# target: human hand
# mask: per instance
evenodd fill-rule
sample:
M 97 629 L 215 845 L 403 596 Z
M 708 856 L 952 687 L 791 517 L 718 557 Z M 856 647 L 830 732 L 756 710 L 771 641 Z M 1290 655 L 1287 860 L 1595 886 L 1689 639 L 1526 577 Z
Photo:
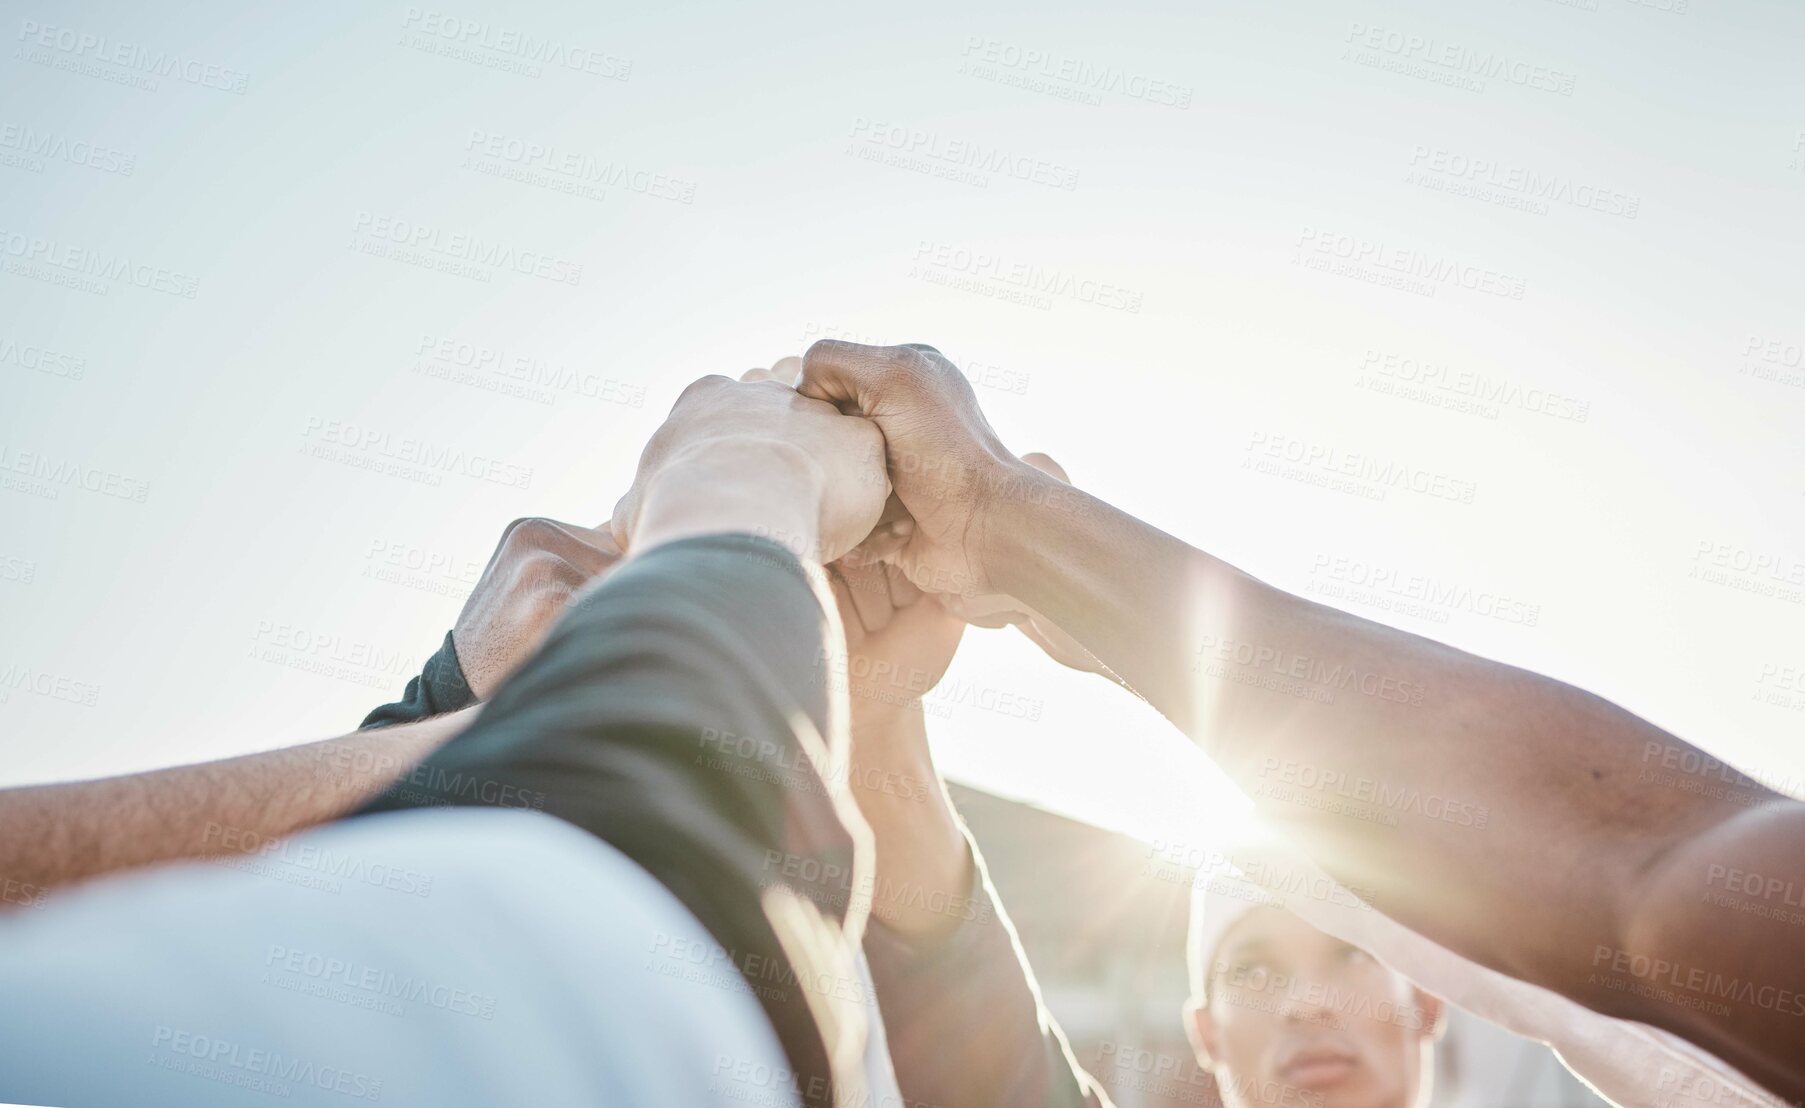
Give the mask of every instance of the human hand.
M 879 519 L 890 486 L 882 466 L 881 435 L 874 425 L 774 381 L 738 382 L 710 375 L 688 386 L 643 451 L 633 486 L 616 506 L 612 526 L 616 541 L 634 554 L 662 542 L 702 534 L 742 530 L 778 541 L 807 561 L 831 562 L 867 536 Z
M 892 549 L 875 550 L 901 564 L 911 581 L 925 591 L 976 596 L 992 592 L 986 556 L 986 506 L 996 496 L 1012 495 L 1047 478 L 1011 453 L 986 421 L 967 378 L 935 349 L 922 345 L 876 347 L 822 339 L 805 353 L 798 392 L 869 418 L 882 433 L 889 476 L 901 505 L 913 522 Z
M 848 643 L 842 672 L 828 676 L 847 685 L 850 707 L 849 787 L 872 830 L 876 863 L 872 913 L 899 932 L 919 939 L 944 934 L 970 915 L 972 878 L 970 853 L 930 754 L 921 699 L 946 673 L 965 624 L 914 588 L 895 566 L 861 561 L 855 554 L 828 570 Z
M 588 582 L 606 574 L 622 556 L 608 527 L 588 528 L 538 517 L 511 521 L 457 619 L 452 635 L 459 666 L 473 694 L 484 700 L 535 650 L 574 594 Z

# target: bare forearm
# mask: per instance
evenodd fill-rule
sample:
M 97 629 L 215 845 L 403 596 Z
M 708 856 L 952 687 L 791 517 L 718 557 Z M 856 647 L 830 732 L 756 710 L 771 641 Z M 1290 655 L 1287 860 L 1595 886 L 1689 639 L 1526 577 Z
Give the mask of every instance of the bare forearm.
M 1799 808 L 1640 718 L 1580 689 L 1290 596 L 1074 490 L 1055 501 L 1031 493 L 997 498 L 987 535 L 997 542 L 986 562 L 1000 588 L 1049 616 L 1201 744 L 1262 808 L 1345 884 L 1371 890 L 1379 908 L 1470 958 L 1598 1006 L 1701 1037 L 1695 1012 L 1650 1006 L 1594 971 L 1598 951 L 1658 941 L 1665 948 L 1637 950 L 1727 974 L 1775 976 L 1775 964 L 1758 962 L 1753 932 L 1735 949 L 1709 939 L 1710 928 L 1648 926 L 1698 905 L 1710 866 L 1785 869 L 1784 820 L 1750 820 L 1751 809 L 1797 813 Z M 1763 931 L 1800 961 L 1800 937 L 1745 913 L 1717 912 L 1717 932 Z M 1768 1012 L 1722 1022 L 1748 1038 L 1772 1026 Z M 1707 788 L 1691 788 L 1674 766 L 1718 767 Z
M 967 916 L 972 885 L 972 862 L 964 836 L 928 751 L 919 702 L 873 723 L 855 709 L 853 723 L 852 793 L 871 828 L 875 850 L 873 915 L 909 939 L 931 939 L 954 930 Z
M 466 725 L 476 708 L 418 722 L 242 757 L 104 779 L 18 788 L 0 792 L 0 879 L 16 890 L 36 890 L 10 900 L 13 904 L 60 885 L 147 864 L 240 851 L 340 816 L 369 800 Z

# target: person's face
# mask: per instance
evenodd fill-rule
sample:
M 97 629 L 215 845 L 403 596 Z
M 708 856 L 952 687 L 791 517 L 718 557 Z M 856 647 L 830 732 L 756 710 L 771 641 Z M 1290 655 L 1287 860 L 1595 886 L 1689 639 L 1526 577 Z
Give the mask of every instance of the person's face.
M 1425 1083 L 1429 1044 L 1438 1029 L 1440 1005 L 1363 951 L 1319 931 L 1285 911 L 1265 906 L 1248 912 L 1223 936 L 1210 969 L 1207 1006 L 1190 1009 L 1193 1038 L 1204 1066 L 1214 1071 L 1224 1102 L 1232 1108 L 1279 1105 L 1283 1108 L 1413 1108 Z

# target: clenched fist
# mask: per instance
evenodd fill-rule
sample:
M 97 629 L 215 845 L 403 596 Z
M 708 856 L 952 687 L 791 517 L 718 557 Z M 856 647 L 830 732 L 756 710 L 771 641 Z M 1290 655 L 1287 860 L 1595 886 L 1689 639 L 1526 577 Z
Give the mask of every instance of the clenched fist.
M 890 488 L 883 466 L 882 437 L 874 424 L 774 381 L 739 382 L 713 375 L 692 383 L 680 396 L 665 423 L 653 435 L 642 454 L 634 484 L 615 509 L 612 532 L 622 547 L 635 554 L 657 543 L 706 533 L 747 532 L 778 541 L 807 561 L 830 562 L 862 541 L 878 521 Z
M 466 683 L 478 699 L 486 700 L 540 643 L 576 591 L 591 580 L 607 572 L 622 556 L 607 528 L 588 528 L 543 518 L 523 518 L 509 524 L 482 575 L 460 613 L 451 636 Z

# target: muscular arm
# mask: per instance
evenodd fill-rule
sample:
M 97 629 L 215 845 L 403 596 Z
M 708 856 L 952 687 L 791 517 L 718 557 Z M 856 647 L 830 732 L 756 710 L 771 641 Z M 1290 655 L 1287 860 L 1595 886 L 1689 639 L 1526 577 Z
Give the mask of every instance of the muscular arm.
M 474 708 L 417 722 L 257 754 L 118 777 L 8 789 L 0 797 L 0 906 L 17 907 L 58 886 L 136 866 L 254 849 L 262 843 L 338 817 L 367 802 L 468 723 Z
M 987 560 L 999 588 L 1049 616 L 1201 744 L 1261 807 L 1346 885 L 1374 889 L 1380 907 L 1418 931 L 1476 960 L 1613 1014 L 1665 1027 L 1715 1051 L 1776 1088 L 1800 1091 L 1805 1078 L 1796 1050 L 1805 1021 L 1805 930 L 1705 900 L 1735 869 L 1805 884 L 1805 807 L 1725 768 L 1706 783 L 1666 767 L 1722 764 L 1621 708 L 1563 682 L 1474 656 L 1280 591 L 1119 511 L 1024 468 L 1005 477 L 986 531 L 999 546 Z
M 898 557 L 918 577 L 1009 596 L 1049 618 L 1200 743 L 1264 810 L 1344 884 L 1373 891 L 1376 907 L 1450 949 L 1604 1012 L 1661 1026 L 1713 1051 L 1785 1096 L 1805 1095 L 1805 927 L 1791 922 L 1805 887 L 1805 806 L 1771 792 L 1636 716 L 1583 690 L 1288 595 L 1014 459 L 984 421 L 964 380 L 931 348 L 874 348 L 818 343 L 805 360 L 804 390 L 869 414 L 883 428 L 897 489 L 918 530 Z M 1757 874 L 1759 895 L 1716 901 L 1740 875 Z

